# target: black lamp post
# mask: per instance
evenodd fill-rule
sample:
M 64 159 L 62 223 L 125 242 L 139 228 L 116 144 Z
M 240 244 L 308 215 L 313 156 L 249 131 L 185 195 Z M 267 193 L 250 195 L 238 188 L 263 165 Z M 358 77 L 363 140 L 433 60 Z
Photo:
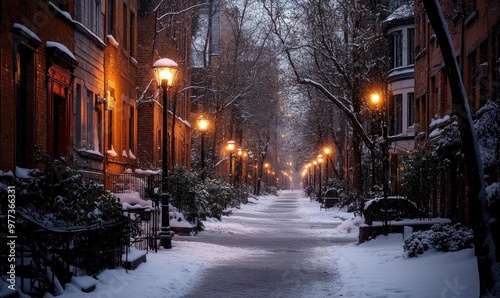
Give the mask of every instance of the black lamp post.
M 163 115 L 162 124 L 162 191 L 160 197 L 162 204 L 162 223 L 160 235 L 160 242 L 163 247 L 167 249 L 172 249 L 171 241 L 171 237 L 169 223 L 169 194 L 167 193 L 168 185 L 168 173 L 167 130 L 167 112 L 168 108 L 167 93 L 168 89 L 172 87 L 178 70 L 178 64 L 169 58 L 163 58 L 156 61 L 153 65 L 153 69 L 157 80 L 158 86 L 162 88 L 163 110 L 162 117 Z
M 388 145 L 387 126 L 385 116 L 386 118 L 384 104 L 380 94 L 375 92 L 375 93 L 370 94 L 370 98 L 371 104 L 375 106 L 376 108 L 380 108 L 382 120 L 381 119 L 382 133 L 383 141 L 381 150 L 383 157 L 382 155 L 383 187 L 383 196 L 385 200 L 387 206 L 387 200 L 389 191 L 388 182 L 389 181 L 388 176 L 388 160 L 389 162 L 388 153 Z M 387 226 L 387 216 L 384 222 L 384 226 Z M 388 206 L 384 207 L 387 211 Z
M 322 198 L 322 177 L 321 179 L 322 173 L 322 167 L 321 167 L 323 160 L 323 155 L 321 154 L 317 156 L 318 165 L 319 169 L 319 202 L 321 202 Z
M 205 181 L 205 175 L 206 177 L 205 170 L 205 159 L 204 144 L 204 140 L 205 134 L 208 128 L 209 124 L 208 120 L 206 120 L 202 115 L 197 121 L 198 127 L 201 133 L 201 166 L 202 174 L 201 172 L 202 181 Z

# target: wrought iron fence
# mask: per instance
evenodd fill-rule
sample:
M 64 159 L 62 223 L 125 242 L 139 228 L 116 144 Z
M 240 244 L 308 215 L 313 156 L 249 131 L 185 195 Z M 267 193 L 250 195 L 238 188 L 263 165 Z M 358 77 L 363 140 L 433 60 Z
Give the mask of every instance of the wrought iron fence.
M 156 251 L 159 244 L 159 239 L 161 223 L 161 210 L 159 200 L 159 196 L 161 188 L 161 174 L 148 174 L 126 173 L 122 174 L 109 174 L 107 177 L 112 193 L 129 193 L 138 192 L 141 198 L 146 200 L 151 199 L 151 206 L 142 206 L 143 208 L 125 210 L 129 220 L 128 230 L 129 240 L 129 245 L 142 250 L 149 250 L 151 249 Z
M 107 185 L 111 186 L 111 191 L 114 193 L 127 193 L 138 192 L 142 198 L 148 198 L 153 199 L 157 197 L 161 188 L 161 174 L 148 174 L 126 173 L 121 174 L 108 174 L 106 179 L 108 181 Z
M 41 297 L 48 292 L 56 294 L 57 285 L 64 285 L 70 281 L 72 277 L 81 275 L 96 276 L 105 269 L 111 269 L 122 266 L 122 256 L 128 243 L 126 239 L 127 221 L 125 220 L 114 224 L 97 227 L 92 227 L 75 230 L 58 230 L 46 227 L 28 219 L 17 213 L 19 219 L 17 223 L 19 229 L 23 231 L 16 239 L 16 274 L 21 280 L 20 288 L 22 292 L 33 297 Z M 1 246 L 0 253 L 3 257 L 6 253 L 5 247 Z

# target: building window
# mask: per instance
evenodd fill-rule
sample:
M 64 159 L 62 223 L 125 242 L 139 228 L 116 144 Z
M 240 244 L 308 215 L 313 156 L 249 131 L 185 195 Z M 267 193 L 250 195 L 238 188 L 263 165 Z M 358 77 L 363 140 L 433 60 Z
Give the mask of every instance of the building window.
M 99 0 L 91 0 L 87 1 L 78 2 L 76 6 L 76 16 L 78 21 L 82 24 L 88 29 L 97 35 L 102 34 L 102 30 L 99 30 L 101 25 L 101 6 Z
M 480 104 L 482 107 L 486 102 L 488 95 L 489 74 L 488 49 L 488 40 L 486 40 L 480 44 L 479 63 L 479 71 L 480 75 L 479 80 Z
M 402 133 L 402 94 L 396 94 L 398 95 L 394 95 L 391 97 L 390 108 L 390 131 L 391 135 L 397 135 Z
M 113 150 L 113 110 L 108 110 L 108 120 L 107 131 L 108 135 L 107 142 L 107 150 Z
M 414 103 L 415 105 L 414 98 L 414 94 L 415 93 L 411 92 L 407 94 L 407 127 L 411 127 L 414 126 L 415 117 L 414 108 L 415 110 Z
M 500 99 L 500 29 L 496 31 L 495 31 L 493 35 L 492 51 L 492 55 L 494 67 L 492 79 L 493 81 L 493 93 L 492 100 L 494 101 Z
M 92 150 L 102 152 L 103 147 L 102 144 L 102 135 L 103 131 L 102 120 L 102 113 L 98 106 L 98 95 L 94 94 L 95 93 L 88 89 L 85 98 L 82 97 L 81 85 L 77 83 L 75 93 L 76 110 L 75 112 L 76 116 L 75 123 L 75 146 L 78 148 Z
M 476 56 L 476 51 L 473 51 L 473 52 L 469 54 L 467 58 L 468 62 L 468 90 L 467 90 L 471 103 L 472 110 L 474 111 L 476 106 L 476 81 L 477 77 Z
M 391 45 L 392 43 L 391 50 L 391 55 L 393 69 L 394 68 L 402 66 L 402 31 L 396 31 L 391 34 Z
M 414 43 L 415 35 L 414 28 L 409 28 L 407 31 L 407 65 L 413 65 L 414 63 L 414 54 L 415 52 L 414 47 Z
M 135 13 L 131 11 L 130 14 L 130 55 L 133 57 L 135 57 L 136 53 L 135 52 L 135 32 L 136 28 L 135 24 L 136 22 L 135 17 Z
M 107 119 L 108 117 L 107 124 L 107 150 L 113 150 L 113 113 L 115 98 L 115 93 L 114 89 L 109 88 L 107 99 L 108 107 L 108 112 Z
M 34 78 L 34 51 L 23 46 L 19 46 L 16 55 L 15 82 L 15 155 L 16 165 L 22 167 L 28 167 L 28 157 L 33 147 L 32 141 L 28 132 L 33 131 L 33 127 L 30 127 L 30 117 L 29 108 L 32 104 L 29 99 L 33 97 L 34 92 L 33 88 Z
M 128 37 L 129 33 L 128 26 L 128 20 L 127 13 L 128 9 L 127 8 L 127 4 L 123 3 L 123 39 L 122 41 L 123 45 L 123 49 L 128 50 Z
M 114 30 L 115 12 L 115 1 L 113 0 L 108 0 L 108 4 L 107 23 L 107 28 L 108 26 L 107 34 L 110 35 L 114 35 Z
M 134 150 L 135 144 L 135 110 L 133 106 L 130 106 L 129 113 L 129 119 L 128 128 L 129 130 L 128 135 L 129 139 L 128 141 L 130 150 Z

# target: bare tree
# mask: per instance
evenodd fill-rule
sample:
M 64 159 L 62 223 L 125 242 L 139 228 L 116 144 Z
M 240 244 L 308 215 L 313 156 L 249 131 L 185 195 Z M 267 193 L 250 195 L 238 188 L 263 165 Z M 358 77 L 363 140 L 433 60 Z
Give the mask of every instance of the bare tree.
M 318 0 L 296 1 L 262 0 L 263 6 L 270 18 L 272 30 L 282 47 L 287 61 L 295 76 L 298 84 L 308 86 L 318 91 L 325 98 L 331 101 L 343 114 L 353 129 L 354 177 L 356 190 L 362 190 L 362 144 L 373 150 L 373 142 L 364 129 L 363 124 L 362 111 L 365 105 L 367 90 L 376 86 L 380 89 L 384 89 L 384 57 L 385 41 L 379 24 L 383 19 L 380 7 L 372 7 L 369 1 L 324 1 Z

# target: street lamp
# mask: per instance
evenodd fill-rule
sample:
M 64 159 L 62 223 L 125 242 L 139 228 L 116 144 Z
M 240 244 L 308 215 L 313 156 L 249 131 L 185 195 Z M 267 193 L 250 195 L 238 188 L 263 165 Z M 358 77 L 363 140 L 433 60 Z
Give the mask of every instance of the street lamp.
M 154 74 L 158 85 L 162 90 L 163 107 L 162 132 L 162 192 L 160 196 L 160 199 L 162 203 L 162 225 L 160 235 L 160 242 L 163 247 L 167 249 L 172 249 L 169 221 L 169 196 L 167 192 L 168 184 L 167 136 L 167 90 L 173 86 L 178 70 L 178 64 L 172 60 L 167 58 L 160 58 L 153 65 Z
M 270 163 L 266 163 L 264 164 L 266 176 L 265 179 L 266 186 L 268 183 L 268 174 L 269 168 L 268 170 L 269 164 Z
M 229 152 L 229 162 L 230 160 L 229 169 L 229 181 L 231 185 L 233 184 L 232 181 L 232 155 L 235 148 L 235 141 L 230 140 L 230 141 L 227 142 L 227 149 Z
M 382 117 L 381 123 L 382 125 L 382 133 L 383 141 L 381 150 L 383 155 L 382 157 L 383 177 L 383 195 L 386 200 L 388 196 L 388 146 L 387 125 L 385 120 L 385 114 L 384 103 L 381 95 L 376 92 L 370 93 L 370 102 L 376 109 L 380 109 Z
M 313 192 L 316 196 L 316 167 L 318 163 L 317 160 L 314 160 L 313 163 Z
M 197 121 L 198 129 L 200 130 L 201 134 L 201 166 L 202 174 L 201 172 L 202 180 L 203 181 L 205 181 L 205 161 L 204 142 L 205 134 L 208 128 L 209 124 L 208 120 L 207 120 L 202 116 L 200 116 Z
M 317 159 L 319 167 L 319 202 L 321 202 L 322 196 L 322 180 L 321 176 L 322 172 L 321 165 L 323 161 L 323 155 L 321 154 L 320 153 L 317 157 Z
M 328 187 L 329 172 L 328 170 L 329 168 L 328 163 L 330 159 L 329 155 L 330 155 L 332 151 L 329 147 L 325 147 L 323 151 L 324 151 L 325 157 L 326 159 L 325 178 L 326 183 L 325 186 Z M 332 167 L 333 169 L 333 165 L 332 163 Z

